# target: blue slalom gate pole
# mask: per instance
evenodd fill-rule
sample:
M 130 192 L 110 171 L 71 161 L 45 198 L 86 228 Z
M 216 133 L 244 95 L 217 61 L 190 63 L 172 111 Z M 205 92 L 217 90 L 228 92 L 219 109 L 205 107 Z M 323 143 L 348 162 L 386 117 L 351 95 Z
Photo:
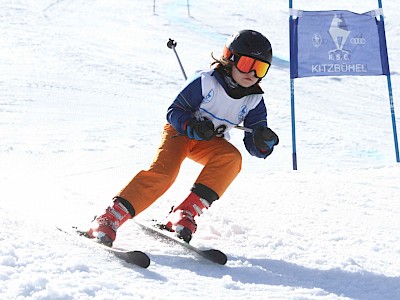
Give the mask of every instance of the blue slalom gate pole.
M 394 143 L 396 158 L 396 162 L 400 162 L 399 148 L 398 143 L 397 135 L 396 122 L 394 107 L 393 96 L 392 91 L 391 78 L 389 73 L 387 76 L 387 81 L 389 93 L 390 106 L 391 114 L 392 124 L 394 139 Z
M 395 152 L 396 156 L 396 162 L 400 162 L 399 148 L 398 143 L 395 114 L 394 107 L 394 102 L 393 97 L 391 79 L 390 72 L 390 68 L 389 66 L 389 71 L 387 75 L 386 74 L 387 79 L 388 91 L 389 95 L 390 107 L 392 124 L 394 139 Z M 380 17 L 381 19 L 383 29 L 384 27 L 384 17 L 382 13 Z M 378 0 L 378 5 L 381 10 L 382 8 L 382 1 Z
M 292 134 L 292 156 L 293 170 L 297 170 L 297 159 L 296 140 L 295 119 L 295 107 L 294 86 L 294 80 L 291 76 L 290 81 L 291 103 L 291 112 Z M 293 33 L 291 23 L 293 22 L 293 18 L 292 14 L 290 14 L 289 21 L 289 41 L 291 45 L 292 41 Z M 292 5 L 292 0 L 289 0 L 289 10 L 291 10 L 293 6 Z M 292 62 L 290 62 L 290 68 L 292 68 Z

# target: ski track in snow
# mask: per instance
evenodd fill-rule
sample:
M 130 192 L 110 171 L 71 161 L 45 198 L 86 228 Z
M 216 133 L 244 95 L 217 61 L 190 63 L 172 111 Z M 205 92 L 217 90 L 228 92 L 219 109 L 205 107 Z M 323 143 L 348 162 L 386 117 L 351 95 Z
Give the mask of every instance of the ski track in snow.
M 299 171 L 292 171 L 288 60 L 287 3 L 275 0 L 261 6 L 259 1 L 251 0 L 241 3 L 203 1 L 190 3 L 190 17 L 184 0 L 157 1 L 155 15 L 151 3 L 122 0 L 116 4 L 105 0 L 67 1 L 0 1 L 0 67 L 0 171 L 1 206 L 0 299 L 230 299 L 400 299 L 400 235 L 399 231 L 400 167 L 395 161 L 385 78 L 321 78 L 296 80 L 296 106 Z M 242 144 L 243 132 L 232 132 L 232 141 L 243 154 L 243 170 L 223 197 L 198 220 L 199 229 L 193 241 L 196 245 L 216 247 L 228 254 L 227 266 L 214 265 L 183 249 L 149 238 L 130 221 L 119 230 L 116 246 L 142 250 L 149 254 L 153 263 L 145 270 L 133 267 L 105 252 L 55 230 L 55 225 L 87 226 L 94 214 L 101 212 L 113 196 L 137 171 L 148 167 L 154 155 L 165 119 L 165 112 L 183 81 L 174 53 L 165 46 L 169 37 L 177 40 L 177 49 L 187 74 L 208 66 L 211 50 L 218 56 L 227 36 L 242 28 L 254 28 L 270 37 L 276 53 L 273 67 L 263 83 L 271 127 L 277 131 L 281 141 L 271 157 L 261 161 L 249 156 Z M 163 197 L 139 217 L 145 219 L 163 219 L 171 206 L 185 198 L 201 167 L 186 160 L 176 183 Z M 396 3 L 386 2 L 384 7 L 396 113 L 400 113 L 399 46 L 395 42 L 400 33 Z M 355 1 L 334 1 L 333 6 L 319 1 L 298 2 L 303 9 L 347 9 L 362 12 L 375 8 L 375 3 L 359 3 Z

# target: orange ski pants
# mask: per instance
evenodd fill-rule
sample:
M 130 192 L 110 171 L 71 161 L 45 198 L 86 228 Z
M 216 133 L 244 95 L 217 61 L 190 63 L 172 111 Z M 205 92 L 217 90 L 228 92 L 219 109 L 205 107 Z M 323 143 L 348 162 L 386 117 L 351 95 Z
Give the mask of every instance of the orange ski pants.
M 163 132 L 161 144 L 158 149 L 157 153 L 149 169 L 140 171 L 120 192 L 117 196 L 124 198 L 131 203 L 135 211 L 136 216 L 157 200 L 160 196 L 164 194 L 174 182 L 178 174 L 183 160 L 187 157 L 204 166 L 195 183 L 200 183 L 210 188 L 220 197 L 225 191 L 241 170 L 242 160 L 241 154 L 233 145 L 223 138 L 219 138 L 215 137 L 209 141 L 203 141 L 191 140 L 186 136 L 180 135 L 170 124 L 166 124 Z

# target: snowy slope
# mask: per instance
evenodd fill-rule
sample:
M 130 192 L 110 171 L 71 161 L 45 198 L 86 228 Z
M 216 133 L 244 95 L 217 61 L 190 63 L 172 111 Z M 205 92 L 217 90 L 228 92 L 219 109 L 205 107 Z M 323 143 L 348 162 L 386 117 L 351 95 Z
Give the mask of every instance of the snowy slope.
M 116 2 L 101 0 L 68 1 L 56 0 L 15 1 L 3 0 L 0 4 L 0 226 L 0 299 L 188 299 L 385 299 L 400 299 L 400 183 L 400 166 L 395 160 L 389 103 L 385 77 L 312 78 L 295 80 L 296 99 L 298 171 L 292 171 L 288 50 L 288 9 L 285 1 L 190 1 L 190 17 L 184 0 L 157 1 L 153 12 L 153 1 L 123 0 Z M 160 243 L 143 234 L 132 221 L 118 231 L 116 246 L 139 249 L 149 253 L 153 264 L 146 270 L 138 269 L 116 259 L 103 251 L 86 245 L 55 230 L 54 224 L 85 226 L 110 203 L 110 199 L 140 170 L 148 167 L 158 145 L 167 107 L 184 81 L 173 52 L 165 46 L 170 37 L 178 42 L 177 50 L 188 75 L 209 65 L 212 51 L 218 56 L 227 37 L 233 32 L 250 27 L 270 37 L 276 55 L 273 66 L 263 83 L 269 114 L 269 124 L 280 136 L 280 144 L 269 158 L 262 160 L 249 156 L 242 144 L 243 132 L 236 130 L 232 135 L 232 141 L 243 153 L 243 170 L 223 197 L 198 220 L 199 229 L 192 243 L 202 246 L 216 246 L 228 254 L 229 260 L 225 267 L 211 264 L 179 248 Z M 199 165 L 186 160 L 174 186 L 157 202 L 139 217 L 143 219 L 163 218 L 171 207 L 186 196 L 200 169 Z M 400 114 L 400 92 L 399 15 L 395 1 L 386 1 L 384 8 L 396 114 Z M 294 1 L 294 7 L 311 10 L 344 9 L 361 12 L 376 8 L 376 1 L 314 1 Z

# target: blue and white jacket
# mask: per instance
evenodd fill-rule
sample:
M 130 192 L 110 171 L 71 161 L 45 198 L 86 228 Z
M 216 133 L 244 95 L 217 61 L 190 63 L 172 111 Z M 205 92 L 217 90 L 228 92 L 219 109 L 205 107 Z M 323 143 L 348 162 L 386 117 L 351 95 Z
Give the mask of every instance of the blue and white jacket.
M 179 133 L 184 134 L 187 122 L 193 118 L 200 120 L 206 118 L 212 121 L 216 130 L 220 136 L 228 140 L 230 139 L 229 132 L 235 126 L 244 122 L 244 126 L 255 130 L 259 125 L 267 127 L 267 116 L 266 107 L 262 96 L 263 92 L 258 84 L 249 88 L 244 88 L 236 84 L 229 75 L 227 75 L 221 70 L 216 70 L 212 69 L 197 73 L 191 78 L 187 80 L 185 85 L 171 105 L 168 109 L 167 116 L 168 121 Z M 264 158 L 268 155 L 259 151 L 254 144 L 252 133 L 245 132 L 244 143 L 246 148 L 251 155 L 262 158 Z

